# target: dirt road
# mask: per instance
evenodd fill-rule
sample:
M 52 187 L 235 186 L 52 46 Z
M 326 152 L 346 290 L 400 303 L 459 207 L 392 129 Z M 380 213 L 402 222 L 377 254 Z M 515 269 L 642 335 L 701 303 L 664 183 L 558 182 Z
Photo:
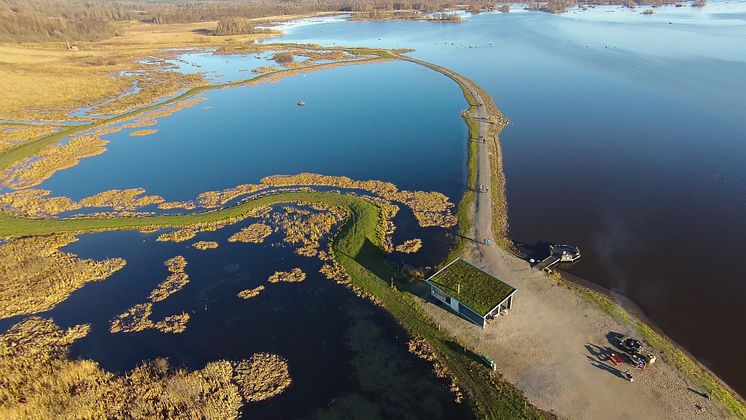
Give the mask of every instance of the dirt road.
M 518 289 L 512 312 L 493 321 L 484 330 L 431 303 L 423 303 L 428 311 L 439 324 L 479 353 L 489 355 L 497 364 L 497 370 L 510 382 L 522 389 L 534 404 L 563 418 L 578 419 L 664 419 L 730 418 L 729 413 L 718 403 L 694 392 L 680 373 L 660 360 L 651 368 L 643 371 L 627 366 L 636 379 L 631 383 L 621 377 L 621 372 L 612 366 L 603 354 L 614 348 L 607 337 L 610 332 L 633 334 L 626 326 L 543 273 L 530 269 L 528 263 L 497 247 L 492 233 L 491 193 L 479 193 L 477 198 L 474 237 L 479 239 L 492 238 L 492 246 L 474 244 L 469 255 L 477 255 L 475 262 Z M 461 80 L 480 105 L 469 116 L 478 120 L 480 133 L 488 142 L 479 144 L 477 183 L 490 186 L 490 143 L 499 140 L 488 137 L 490 116 L 478 89 L 469 80 L 449 72 L 450 76 Z

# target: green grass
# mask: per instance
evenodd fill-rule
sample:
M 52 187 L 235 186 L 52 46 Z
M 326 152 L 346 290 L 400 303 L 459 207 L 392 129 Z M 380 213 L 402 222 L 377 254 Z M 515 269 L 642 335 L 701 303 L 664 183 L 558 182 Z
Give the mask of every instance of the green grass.
M 458 259 L 431 278 L 429 281 L 448 294 L 483 316 L 510 295 L 515 289 L 463 260 Z
M 627 311 L 604 296 L 583 286 L 559 278 L 565 285 L 591 303 L 595 305 L 630 327 L 654 348 L 664 361 L 672 365 L 688 379 L 704 389 L 709 394 L 723 403 L 730 412 L 738 418 L 746 418 L 746 408 L 742 400 L 716 377 L 693 359 L 674 343 L 642 321 L 631 315 Z

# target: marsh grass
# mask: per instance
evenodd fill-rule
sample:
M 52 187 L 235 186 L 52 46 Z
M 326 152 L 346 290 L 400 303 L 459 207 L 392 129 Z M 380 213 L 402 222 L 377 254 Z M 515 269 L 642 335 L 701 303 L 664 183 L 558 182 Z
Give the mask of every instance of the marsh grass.
M 196 249 L 201 250 L 205 250 L 218 248 L 219 244 L 217 242 L 211 241 L 197 241 L 199 242 L 195 242 L 192 246 Z
M 116 189 L 108 190 L 80 200 L 80 204 L 84 207 L 103 208 L 111 208 L 115 210 L 133 210 L 155 204 L 163 203 L 165 200 L 161 197 L 157 195 L 143 195 L 146 191 L 142 188 L 132 188 L 120 190 Z
M 133 137 L 138 137 L 147 136 L 155 133 L 159 130 L 155 129 L 146 129 L 142 130 L 132 131 L 129 135 Z
M 103 369 L 91 360 L 69 358 L 69 346 L 89 333 L 90 326 L 81 324 L 63 331 L 49 319 L 31 317 L 13 326 L 0 337 L 0 418 L 16 419 L 59 418 L 210 418 L 229 419 L 238 418 L 244 403 L 262 401 L 282 393 L 291 383 L 287 361 L 277 355 L 258 353 L 247 360 L 231 361 L 221 360 L 209 362 L 204 368 L 193 371 L 172 368 L 165 358 L 146 362 L 121 376 L 117 376 Z
M 265 285 L 261 285 L 257 287 L 252 289 L 246 289 L 241 291 L 236 295 L 240 298 L 245 299 L 250 299 L 257 296 L 265 289 Z
M 149 298 L 152 302 L 157 302 L 162 301 L 169 297 L 170 295 L 179 291 L 189 282 L 189 278 L 185 271 L 187 263 L 185 258 L 182 256 L 176 256 L 166 261 L 164 264 L 169 272 L 169 276 L 150 293 Z
M 51 191 L 39 189 L 24 189 L 0 195 L 0 207 L 11 214 L 20 216 L 37 217 L 43 217 L 56 215 L 63 212 L 81 209 L 82 205 L 66 197 L 49 197 Z
M 422 242 L 421 239 L 415 238 L 414 239 L 410 239 L 399 245 L 395 248 L 397 252 L 404 253 L 417 253 L 422 246 Z
M 228 242 L 260 243 L 262 243 L 272 232 L 272 228 L 268 225 L 261 223 L 255 223 L 243 228 L 228 238 Z
M 106 151 L 105 145 L 109 143 L 96 136 L 87 135 L 73 139 L 65 144 L 52 145 L 40 151 L 33 159 L 29 159 L 14 168 L 7 169 L 3 175 L 1 185 L 13 189 L 29 188 L 39 184 L 50 177 L 58 171 L 77 165 L 80 159 L 100 154 Z
M 59 235 L 39 236 L 9 240 L 0 245 L 0 318 L 45 311 L 65 300 L 73 292 L 88 282 L 102 280 L 124 267 L 125 262 L 121 257 L 100 261 L 79 258 L 73 254 L 59 250 L 78 239 L 71 234 L 57 234 Z
M 273 274 L 266 280 L 270 283 L 278 283 L 282 282 L 291 283 L 295 283 L 304 281 L 306 277 L 306 273 L 299 268 L 294 268 L 287 272 L 283 271 L 278 271 Z

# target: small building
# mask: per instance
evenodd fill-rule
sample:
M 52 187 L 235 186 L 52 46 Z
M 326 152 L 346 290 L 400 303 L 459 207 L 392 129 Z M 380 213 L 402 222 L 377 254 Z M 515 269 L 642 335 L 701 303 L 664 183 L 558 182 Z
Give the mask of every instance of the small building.
M 448 306 L 456 313 L 484 328 L 488 320 L 506 312 L 512 308 L 513 296 L 517 289 L 509 285 L 464 259 L 458 258 L 450 263 L 426 280 L 430 287 L 431 296 Z

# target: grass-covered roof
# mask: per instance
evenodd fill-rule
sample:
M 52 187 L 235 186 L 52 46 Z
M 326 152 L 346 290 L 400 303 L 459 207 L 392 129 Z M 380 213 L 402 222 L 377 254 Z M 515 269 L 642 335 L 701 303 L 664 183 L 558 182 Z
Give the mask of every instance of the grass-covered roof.
M 514 292 L 516 289 L 467 262 L 459 258 L 427 280 L 457 300 L 483 316 Z

